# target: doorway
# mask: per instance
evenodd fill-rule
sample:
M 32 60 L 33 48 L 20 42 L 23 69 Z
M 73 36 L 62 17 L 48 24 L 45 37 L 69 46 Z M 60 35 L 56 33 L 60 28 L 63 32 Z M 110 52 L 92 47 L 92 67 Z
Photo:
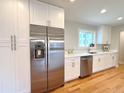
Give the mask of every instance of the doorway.
M 124 31 L 120 32 L 120 41 L 119 54 L 119 59 L 121 64 L 124 64 Z

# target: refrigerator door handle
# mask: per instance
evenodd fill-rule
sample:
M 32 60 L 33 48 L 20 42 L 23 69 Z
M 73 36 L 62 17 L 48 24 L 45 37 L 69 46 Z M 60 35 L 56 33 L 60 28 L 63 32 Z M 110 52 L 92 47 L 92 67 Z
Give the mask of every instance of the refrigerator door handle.
M 49 61 L 50 57 L 49 59 L 50 55 L 50 38 L 48 36 L 48 47 L 47 45 L 48 49 L 47 52 L 48 50 L 47 54 L 48 52 L 47 56 L 48 54 L 48 67 L 49 65 Z
M 45 51 L 45 54 L 44 52 L 46 62 L 45 65 L 48 69 L 47 61 L 48 63 L 48 56 L 47 58 L 48 52 L 47 48 L 48 46 L 47 41 L 47 37 L 45 37 L 45 49 L 44 47 Z

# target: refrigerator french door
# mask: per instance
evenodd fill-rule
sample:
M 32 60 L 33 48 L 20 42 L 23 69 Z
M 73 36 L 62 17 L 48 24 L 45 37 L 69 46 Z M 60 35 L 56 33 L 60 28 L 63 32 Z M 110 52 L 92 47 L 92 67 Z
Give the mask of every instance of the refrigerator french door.
M 31 35 L 30 33 L 31 41 L 30 39 L 31 45 L 31 83 L 32 93 L 40 93 L 47 92 L 51 90 L 61 86 L 64 85 L 64 31 L 63 29 L 50 27 L 35 25 L 30 25 L 30 27 Z
M 54 28 L 48 27 L 48 90 L 51 90 L 64 84 L 64 33 L 63 29 L 58 28 Z

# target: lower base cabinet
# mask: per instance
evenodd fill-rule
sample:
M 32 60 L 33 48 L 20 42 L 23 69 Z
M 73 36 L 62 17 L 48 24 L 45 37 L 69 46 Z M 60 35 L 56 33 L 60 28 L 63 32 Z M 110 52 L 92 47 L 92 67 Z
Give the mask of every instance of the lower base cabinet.
M 101 71 L 108 69 L 112 67 L 114 67 L 118 66 L 118 53 L 116 52 L 114 53 L 109 53 L 99 54 L 93 55 L 93 66 L 92 64 L 93 68 L 92 66 L 93 70 L 92 68 L 93 73 Z M 68 57 L 66 58 L 65 59 L 65 82 L 66 82 L 79 78 L 80 74 L 80 57 Z
M 106 54 L 94 55 L 93 58 L 93 73 L 97 72 L 108 69 L 108 68 L 115 67 L 118 65 L 118 54 L 116 53 L 108 53 Z
M 76 79 L 77 78 L 80 76 L 80 57 L 73 57 L 69 58 L 66 58 L 65 61 L 65 82 Z

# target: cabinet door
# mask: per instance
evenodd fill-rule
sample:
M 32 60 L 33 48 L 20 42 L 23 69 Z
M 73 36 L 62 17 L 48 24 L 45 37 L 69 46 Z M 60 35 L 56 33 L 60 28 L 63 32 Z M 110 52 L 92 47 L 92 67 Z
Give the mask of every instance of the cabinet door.
M 92 69 L 93 73 L 97 71 L 97 57 L 95 56 L 93 56 L 93 65 Z
M 30 24 L 42 25 L 47 26 L 48 14 L 48 4 L 40 2 L 39 0 L 30 0 Z
M 29 33 L 30 35 L 29 30 L 29 0 L 17 0 L 17 11 L 16 9 L 17 13 L 17 19 L 16 23 L 17 21 L 16 28 L 17 26 L 15 34 L 17 39 L 17 44 L 25 44 L 23 45 L 27 44 L 25 45 L 29 44 Z
M 104 28 L 103 35 L 103 44 L 111 44 L 111 27 L 107 26 Z
M 73 63 L 69 62 L 69 58 L 66 58 L 65 61 L 65 82 L 72 80 L 72 64 Z
M 111 61 L 112 63 L 111 56 L 110 54 L 103 54 L 103 60 L 102 58 L 103 62 L 103 70 L 107 69 L 111 67 Z
M 113 62 L 114 64 L 114 59 L 112 54 L 110 52 L 108 60 L 109 64 L 108 62 L 109 66 L 109 68 L 113 67 L 114 66 Z
M 6 44 L 10 43 L 10 39 L 13 32 L 15 30 L 14 26 L 15 18 L 14 19 L 15 15 L 14 11 L 15 12 L 14 6 L 15 8 L 14 1 L 15 0 L 1 0 L 0 3 L 0 30 L 1 28 L 0 33 L 0 43 Z
M 69 61 L 73 64 L 71 64 L 72 70 L 72 78 L 75 79 L 79 77 L 80 75 L 80 57 L 76 57 L 74 58 Z
M 56 6 L 49 5 L 48 10 L 48 20 L 50 21 L 49 26 L 53 27 L 64 28 L 64 9 L 56 7 Z
M 116 54 L 113 56 L 115 56 L 114 59 L 115 66 L 118 67 L 119 63 L 118 62 L 118 53 L 114 53 Z
M 100 44 L 110 44 L 111 42 L 111 27 L 109 26 L 104 26 L 104 25 L 100 27 L 99 28 L 97 32 L 97 43 Z
M 65 63 L 65 82 L 68 81 L 78 78 L 80 75 L 80 57 L 76 57 L 72 58 L 66 58 Z
M 110 53 L 103 55 L 106 57 L 104 58 L 106 62 L 106 68 L 105 66 L 106 70 L 108 68 L 110 68 L 114 66 L 113 62 L 114 64 L 113 55 Z
M 29 0 L 18 0 L 17 3 L 17 23 L 16 27 L 17 27 L 15 34 L 16 38 L 15 36 L 16 42 L 15 40 L 16 44 L 15 54 L 16 70 L 16 93 L 28 93 L 32 92 L 30 90 L 30 57 L 29 53 L 30 55 L 29 38 Z
M 114 66 L 118 66 L 118 57 L 117 53 L 113 53 L 112 56 L 112 64 L 113 68 Z
M 14 27 L 15 21 L 15 1 L 13 0 L 0 0 L 0 30 L 1 28 L 0 33 L 0 93 L 16 93 L 15 90 L 15 64 L 13 60 L 14 60 L 11 44 L 12 40 L 11 35 L 12 35 L 14 30 L 15 30 L 15 25 Z
M 108 55 L 101 54 L 100 56 L 99 54 L 99 60 L 98 58 L 99 66 L 99 71 L 105 70 L 107 66 L 107 62 L 108 63 L 106 59 Z
M 31 83 L 30 78 L 30 64 L 29 57 L 30 59 L 29 52 L 29 48 L 28 47 L 30 46 L 21 46 L 23 47 L 18 47 L 18 48 L 15 54 L 17 55 L 15 55 L 16 59 L 16 93 L 30 93 L 31 92 L 30 85 L 31 87 L 30 81 Z
M 101 66 L 100 68 L 101 57 L 98 55 L 94 56 L 93 57 L 93 73 L 96 72 L 100 71 Z
M 13 60 L 13 56 L 10 46 L 6 44 L 7 45 L 1 46 L 0 44 L 0 55 L 1 59 L 0 64 L 0 93 L 16 93 L 15 90 L 15 65 Z
M 109 37 L 108 39 L 109 35 L 108 37 L 109 33 L 109 32 L 106 28 L 102 33 L 103 35 L 102 44 L 107 44 L 109 41 Z

